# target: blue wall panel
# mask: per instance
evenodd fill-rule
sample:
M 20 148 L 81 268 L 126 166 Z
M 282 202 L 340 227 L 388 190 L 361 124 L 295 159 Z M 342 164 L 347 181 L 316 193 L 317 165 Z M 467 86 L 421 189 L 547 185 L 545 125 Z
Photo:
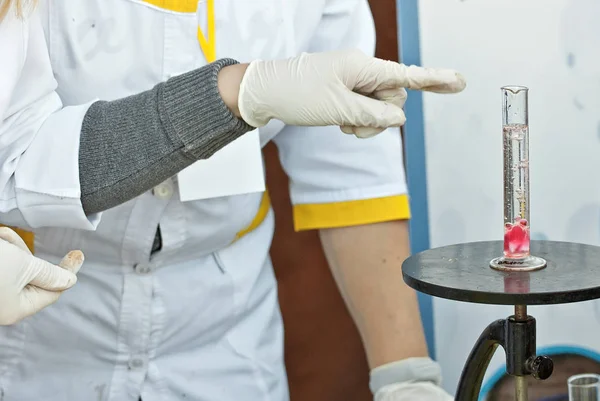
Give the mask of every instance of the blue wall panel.
M 411 215 L 410 232 L 412 252 L 414 253 L 429 249 L 429 237 L 428 206 L 426 178 L 425 146 L 423 106 L 421 93 L 416 91 L 410 91 L 405 107 L 407 122 L 405 126 L 405 140 L 407 176 L 409 191 L 411 198 Z M 403 63 L 409 65 L 421 65 L 420 52 L 418 6 L 418 0 L 397 0 L 397 10 L 398 16 L 400 56 Z M 423 294 L 419 294 L 420 307 L 428 345 L 431 355 L 435 358 L 434 324 L 433 313 L 433 301 L 431 297 Z

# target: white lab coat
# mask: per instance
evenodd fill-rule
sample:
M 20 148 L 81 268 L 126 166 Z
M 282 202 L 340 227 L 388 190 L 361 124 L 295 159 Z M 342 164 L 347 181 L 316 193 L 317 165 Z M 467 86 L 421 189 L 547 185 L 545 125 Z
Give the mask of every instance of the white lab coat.
M 288 397 L 283 358 L 283 336 L 274 276 L 268 255 L 273 229 L 273 216 L 267 203 L 257 228 L 246 230 L 260 212 L 262 194 L 250 194 L 183 203 L 179 201 L 176 177 L 132 201 L 98 215 L 85 216 L 79 200 L 78 141 L 82 120 L 90 103 L 98 99 L 110 100 L 146 90 L 169 77 L 205 65 L 206 61 L 198 45 L 197 27 L 205 24 L 206 0 L 196 2 L 183 0 L 53 0 L 41 2 L 38 12 L 24 24 L 12 18 L 0 24 L 0 116 L 0 223 L 34 228 L 36 255 L 54 261 L 71 249 L 83 249 L 87 259 L 76 286 L 63 295 L 57 304 L 16 325 L 0 328 L 0 394 L 3 401 L 81 401 L 150 401 L 183 400 L 220 401 L 285 401 Z M 274 122 L 260 131 L 262 145 L 273 139 L 279 148 L 281 160 L 291 179 L 290 188 L 298 230 L 407 218 L 406 189 L 399 132 L 392 130 L 372 139 L 361 140 L 340 133 L 338 128 L 296 128 Z M 283 57 L 301 52 L 357 47 L 374 52 L 374 28 L 366 0 L 216 0 L 217 58 L 230 56 L 241 61 Z M 150 251 L 158 224 L 162 230 L 163 249 L 151 258 Z

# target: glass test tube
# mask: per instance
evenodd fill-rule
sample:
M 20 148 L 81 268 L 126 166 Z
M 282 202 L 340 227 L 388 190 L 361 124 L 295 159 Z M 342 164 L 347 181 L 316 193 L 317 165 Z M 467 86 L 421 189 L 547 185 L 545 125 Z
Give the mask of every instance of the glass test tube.
M 530 255 L 530 233 L 529 194 L 529 138 L 528 115 L 528 88 L 516 86 L 502 87 L 503 139 L 504 169 L 504 257 L 512 259 L 523 259 Z
M 502 94 L 503 175 L 504 233 L 504 252 L 503 257 L 492 260 L 491 264 L 493 268 L 504 270 L 536 270 L 546 266 L 545 260 L 530 255 L 529 164 L 528 88 L 521 86 L 506 86 L 501 88 Z
M 572 376 L 568 379 L 569 401 L 600 401 L 600 375 L 594 374 L 581 374 L 579 375 Z

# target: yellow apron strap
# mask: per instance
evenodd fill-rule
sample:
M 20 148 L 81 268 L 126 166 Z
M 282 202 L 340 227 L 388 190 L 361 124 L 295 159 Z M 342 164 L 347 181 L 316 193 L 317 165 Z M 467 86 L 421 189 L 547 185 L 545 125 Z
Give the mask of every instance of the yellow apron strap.
M 237 233 L 234 242 L 251 232 L 255 229 L 260 226 L 267 216 L 269 210 L 271 205 L 270 198 L 267 190 L 263 194 L 258 210 L 255 216 L 249 225 L 245 228 Z
M 215 11 L 214 0 L 206 0 L 207 14 L 207 35 L 205 36 L 199 25 L 197 35 L 200 46 L 203 53 L 208 63 L 216 62 L 216 30 Z
M 198 29 L 197 36 L 202 51 L 207 62 L 211 63 L 217 60 L 216 49 L 216 29 L 215 6 L 214 0 L 206 0 L 207 14 L 207 35 L 205 35 L 199 25 Z M 234 242 L 255 229 L 265 220 L 271 205 L 269 195 L 266 190 L 263 194 L 257 213 L 249 225 L 236 234 Z
M 8 227 L 10 228 L 16 232 L 23 240 L 31 252 L 34 253 L 34 241 L 35 237 L 33 232 L 29 232 L 24 230 L 12 227 Z M 6 227 L 8 226 L 0 225 L 0 227 Z

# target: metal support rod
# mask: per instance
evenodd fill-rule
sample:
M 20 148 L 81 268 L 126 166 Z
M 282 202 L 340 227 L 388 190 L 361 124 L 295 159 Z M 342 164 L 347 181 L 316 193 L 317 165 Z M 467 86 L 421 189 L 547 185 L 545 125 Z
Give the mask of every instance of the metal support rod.
M 526 321 L 527 319 L 527 306 L 525 305 L 516 305 L 515 307 L 515 311 L 514 315 L 516 321 Z
M 528 376 L 515 376 L 515 395 L 517 401 L 528 401 Z M 514 318 L 516 322 L 522 322 L 527 320 L 527 305 L 515 305 L 515 309 Z
M 489 363 L 493 356 L 496 349 L 499 345 L 504 349 L 506 356 L 506 373 L 515 378 L 515 392 L 517 401 L 528 401 L 528 379 L 530 375 L 538 380 L 544 380 L 551 376 L 553 368 L 552 360 L 548 357 L 535 355 L 536 345 L 536 322 L 534 318 L 527 315 L 527 307 L 523 305 L 516 305 L 514 315 L 504 320 L 498 320 L 487 326 L 478 339 L 466 361 L 458 385 L 455 400 L 460 401 L 478 401 L 482 382 Z
M 515 388 L 516 400 L 519 401 L 528 401 L 528 376 L 515 376 Z

